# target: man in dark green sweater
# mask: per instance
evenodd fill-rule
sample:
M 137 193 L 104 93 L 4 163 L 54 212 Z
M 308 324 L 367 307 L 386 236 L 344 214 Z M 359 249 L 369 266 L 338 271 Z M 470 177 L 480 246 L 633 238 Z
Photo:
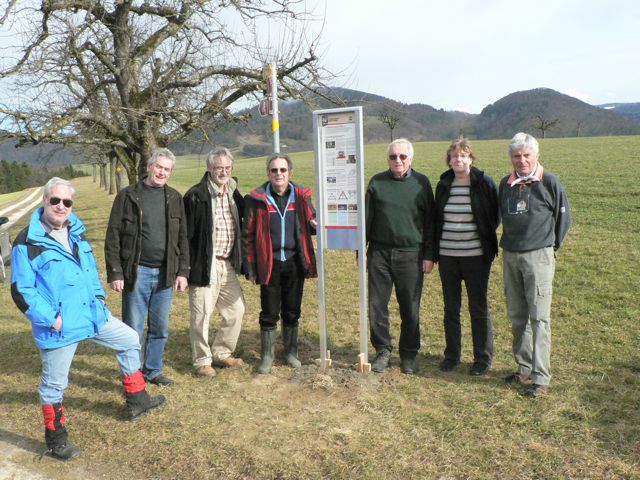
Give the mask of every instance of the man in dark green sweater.
M 412 163 L 414 152 L 412 144 L 406 139 L 397 139 L 388 146 L 387 155 L 389 170 L 374 175 L 369 182 L 366 194 L 366 234 L 368 246 L 367 257 L 371 342 L 376 350 L 376 356 L 372 363 L 372 371 L 381 373 L 388 366 L 393 343 L 390 333 L 388 306 L 392 290 L 395 286 L 401 319 L 401 331 L 399 345 L 402 373 L 412 374 L 417 371 L 416 356 L 420 346 L 419 313 L 424 274 L 432 272 L 433 264 L 434 226 L 434 199 L 431 184 L 426 176 L 412 169 Z

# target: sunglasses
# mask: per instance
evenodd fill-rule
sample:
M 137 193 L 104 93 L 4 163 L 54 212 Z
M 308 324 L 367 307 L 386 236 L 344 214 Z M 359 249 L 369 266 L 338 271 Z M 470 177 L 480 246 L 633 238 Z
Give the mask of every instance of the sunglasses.
M 57 197 L 53 197 L 49 199 L 49 204 L 53 206 L 58 205 L 61 201 L 66 208 L 71 208 L 73 204 L 73 200 L 71 199 L 62 199 Z
M 270 172 L 274 174 L 281 173 L 286 173 L 288 170 L 289 169 L 285 167 L 282 167 L 278 168 L 272 168 L 271 167 Z
M 401 161 L 405 161 L 409 156 L 405 154 L 398 154 L 400 155 L 395 154 L 391 154 L 390 153 L 389 158 L 391 161 L 395 161 L 399 158 Z

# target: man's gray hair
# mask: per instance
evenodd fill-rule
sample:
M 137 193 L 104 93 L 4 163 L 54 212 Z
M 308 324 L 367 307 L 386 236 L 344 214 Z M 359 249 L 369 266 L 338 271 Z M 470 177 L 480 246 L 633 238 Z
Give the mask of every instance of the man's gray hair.
M 414 153 L 414 149 L 412 143 L 408 140 L 405 138 L 401 138 L 394 140 L 388 145 L 387 152 L 387 157 L 393 145 L 404 145 L 408 147 L 410 157 L 413 158 Z
M 291 172 L 293 169 L 293 163 L 289 156 L 286 154 L 279 153 L 275 153 L 269 157 L 268 158 L 266 164 L 267 170 L 267 174 L 269 173 L 270 165 L 272 161 L 279 158 L 283 159 L 287 161 L 289 171 Z
M 519 132 L 512 138 L 509 144 L 509 156 L 511 156 L 515 150 L 529 148 L 537 157 L 539 152 L 539 145 L 537 140 L 531 135 L 523 132 Z
M 152 154 L 147 163 L 147 167 L 149 167 L 157 162 L 158 157 L 163 157 L 169 159 L 172 163 L 172 169 L 174 168 L 176 161 L 175 155 L 167 148 L 157 148 L 153 150 Z
M 231 152 L 228 148 L 222 147 L 221 148 L 215 149 L 209 152 L 208 156 L 206 161 L 207 169 L 212 169 L 215 165 L 215 161 L 217 158 L 224 157 L 228 158 L 233 165 L 234 160 L 233 156 Z
M 63 179 L 59 177 L 53 177 L 45 184 L 44 189 L 43 196 L 47 198 L 50 196 L 50 193 L 53 188 L 59 185 L 65 186 L 71 191 L 71 195 L 74 196 L 76 192 L 76 190 L 70 181 Z

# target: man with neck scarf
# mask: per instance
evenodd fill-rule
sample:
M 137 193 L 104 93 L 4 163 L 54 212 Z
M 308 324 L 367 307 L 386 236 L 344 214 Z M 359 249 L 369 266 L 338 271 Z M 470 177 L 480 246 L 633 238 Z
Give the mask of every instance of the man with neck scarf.
M 517 371 L 504 379 L 510 384 L 529 384 L 525 394 L 532 398 L 548 392 L 551 375 L 550 368 L 550 350 L 551 340 L 550 317 L 552 294 L 552 286 L 555 268 L 555 253 L 560 247 L 570 227 L 571 215 L 568 200 L 563 186 L 558 177 L 545 169 L 539 162 L 539 145 L 534 137 L 525 133 L 517 133 L 509 143 L 509 153 L 514 171 L 502 179 L 499 188 L 499 198 L 503 227 L 503 234 L 499 245 L 503 248 L 503 273 L 508 314 L 512 323 L 514 357 L 518 366 Z

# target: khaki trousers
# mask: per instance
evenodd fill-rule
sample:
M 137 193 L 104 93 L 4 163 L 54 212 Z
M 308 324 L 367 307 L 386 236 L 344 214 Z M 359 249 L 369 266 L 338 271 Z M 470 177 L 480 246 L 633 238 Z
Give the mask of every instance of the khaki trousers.
M 513 343 L 513 351 L 519 374 L 530 375 L 533 383 L 541 385 L 548 385 L 551 379 L 550 360 L 551 338 L 551 314 L 552 286 L 555 269 L 555 260 L 552 246 L 527 252 L 512 252 L 503 250 L 503 271 L 505 292 L 508 314 L 512 323 Z
M 230 356 L 235 349 L 241 329 L 245 308 L 245 304 L 242 289 L 235 271 L 230 261 L 215 259 L 215 274 L 211 278 L 211 285 L 203 287 L 189 287 L 190 319 L 190 336 L 193 364 L 196 368 L 206 365 L 210 365 L 213 358 L 222 359 Z M 209 343 L 209 323 L 211 315 L 217 308 L 221 317 L 220 326 L 210 347 Z

